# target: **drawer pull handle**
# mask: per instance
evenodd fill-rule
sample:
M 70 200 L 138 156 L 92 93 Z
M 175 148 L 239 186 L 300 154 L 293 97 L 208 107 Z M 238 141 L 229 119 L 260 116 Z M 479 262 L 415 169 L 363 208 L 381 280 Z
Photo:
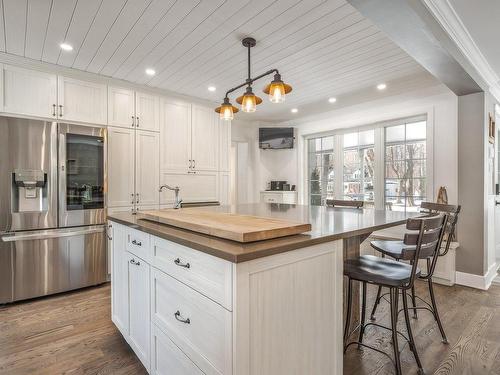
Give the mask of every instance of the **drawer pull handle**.
M 186 263 L 184 264 L 180 262 L 182 261 L 178 258 L 174 260 L 174 263 L 178 266 L 182 267 L 187 268 L 189 269 L 190 267 L 190 263 Z
M 138 246 L 142 246 L 142 243 L 139 241 L 134 240 L 133 239 L 132 244 Z
M 189 318 L 185 319 L 182 318 L 181 315 L 180 311 L 177 310 L 174 315 L 175 319 L 181 322 L 186 324 L 190 324 L 190 320 Z
M 130 262 L 132 264 L 138 266 L 140 265 L 140 262 L 139 261 L 135 261 L 135 259 L 131 259 Z

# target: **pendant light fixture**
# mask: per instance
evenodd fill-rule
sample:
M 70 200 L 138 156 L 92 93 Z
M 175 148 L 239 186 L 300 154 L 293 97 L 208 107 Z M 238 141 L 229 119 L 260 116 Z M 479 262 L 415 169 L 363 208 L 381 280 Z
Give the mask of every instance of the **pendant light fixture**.
M 252 84 L 257 80 L 274 73 L 274 80 L 264 88 L 263 92 L 269 95 L 269 100 L 273 103 L 283 103 L 286 95 L 292 91 L 292 87 L 288 84 L 284 83 L 278 70 L 276 69 L 272 69 L 254 78 L 251 78 L 251 56 L 250 49 L 256 45 L 256 40 L 252 38 L 248 37 L 242 40 L 242 45 L 248 49 L 248 60 L 247 65 L 248 73 L 248 77 L 245 82 L 227 91 L 223 102 L 220 107 L 216 107 L 215 111 L 220 114 L 220 119 L 225 120 L 234 120 L 234 113 L 238 112 L 238 109 L 231 104 L 229 100 L 229 94 L 245 86 L 246 86 L 245 93 L 237 98 L 236 102 L 241 105 L 242 111 L 250 113 L 256 111 L 258 105 L 262 103 L 262 99 L 254 94 L 252 88 Z

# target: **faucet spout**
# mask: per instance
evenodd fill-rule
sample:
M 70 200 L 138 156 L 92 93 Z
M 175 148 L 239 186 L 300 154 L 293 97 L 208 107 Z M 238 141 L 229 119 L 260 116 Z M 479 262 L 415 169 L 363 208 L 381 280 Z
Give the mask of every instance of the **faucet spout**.
M 161 192 L 165 189 L 171 190 L 174 191 L 175 195 L 175 198 L 173 206 L 174 209 L 178 209 L 182 207 L 181 206 L 182 201 L 179 197 L 179 193 L 180 189 L 178 186 L 173 187 L 165 184 L 163 185 L 161 185 L 159 189 L 159 192 Z

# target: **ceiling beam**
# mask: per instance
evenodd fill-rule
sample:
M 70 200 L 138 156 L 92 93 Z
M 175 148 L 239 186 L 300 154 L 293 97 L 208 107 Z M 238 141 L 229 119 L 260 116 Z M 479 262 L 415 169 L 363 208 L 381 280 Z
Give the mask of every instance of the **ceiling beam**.
M 484 91 L 488 91 L 488 86 L 436 20 L 421 0 L 346 0 L 364 16 L 370 20 L 394 42 L 458 96 Z

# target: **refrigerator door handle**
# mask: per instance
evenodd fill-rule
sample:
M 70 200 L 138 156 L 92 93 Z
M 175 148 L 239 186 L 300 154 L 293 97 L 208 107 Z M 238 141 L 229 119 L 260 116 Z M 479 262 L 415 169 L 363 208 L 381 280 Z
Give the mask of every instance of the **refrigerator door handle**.
M 28 240 L 40 240 L 56 238 L 77 236 L 81 235 L 85 235 L 95 233 L 101 233 L 105 231 L 104 226 L 92 226 L 92 227 L 51 230 L 35 231 L 7 234 L 3 235 L 1 239 L 4 242 L 10 242 Z

